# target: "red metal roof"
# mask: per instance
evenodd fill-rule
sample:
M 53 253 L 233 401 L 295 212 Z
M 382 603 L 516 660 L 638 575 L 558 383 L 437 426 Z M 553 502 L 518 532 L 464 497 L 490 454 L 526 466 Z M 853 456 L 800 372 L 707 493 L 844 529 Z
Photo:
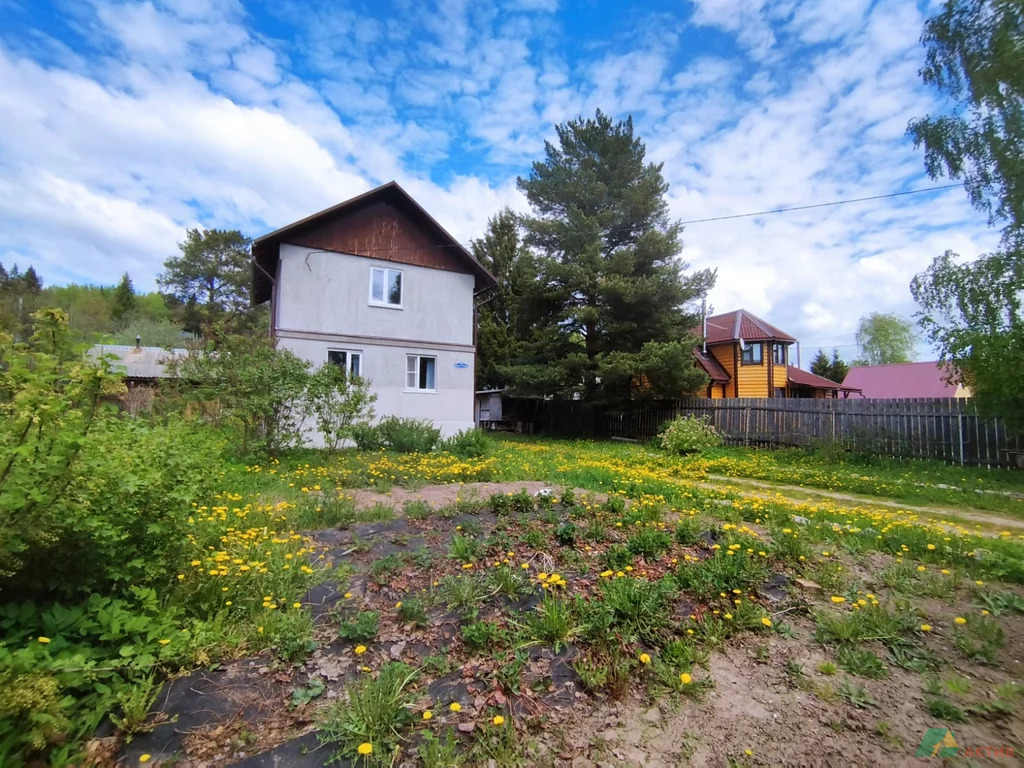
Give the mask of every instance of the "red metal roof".
M 787 378 L 790 385 L 809 387 L 817 389 L 830 389 L 856 391 L 855 389 L 814 374 L 791 365 L 787 365 Z
M 713 356 L 709 355 L 706 358 L 698 347 L 693 350 L 694 356 L 698 365 L 706 372 L 713 382 L 718 383 L 726 383 L 731 380 L 729 375 Z
M 881 399 L 896 398 L 947 398 L 956 397 L 957 385 L 948 383 L 943 379 L 947 372 L 938 361 L 852 367 L 844 379 L 844 386 L 858 388 L 864 397 Z
M 789 342 L 796 342 L 795 338 L 774 326 L 744 310 L 740 309 L 731 312 L 713 316 L 707 318 L 707 343 L 712 344 L 734 341 L 741 339 L 745 341 L 775 340 Z M 698 333 L 702 332 L 697 328 Z

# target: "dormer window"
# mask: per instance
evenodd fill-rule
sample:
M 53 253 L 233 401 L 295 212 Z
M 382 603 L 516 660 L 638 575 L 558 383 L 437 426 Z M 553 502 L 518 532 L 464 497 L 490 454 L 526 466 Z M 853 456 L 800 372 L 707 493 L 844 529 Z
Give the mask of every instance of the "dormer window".
M 371 267 L 370 294 L 370 303 L 374 305 L 396 308 L 402 308 L 403 304 L 402 288 L 403 284 L 403 275 L 401 270 L 387 268 Z

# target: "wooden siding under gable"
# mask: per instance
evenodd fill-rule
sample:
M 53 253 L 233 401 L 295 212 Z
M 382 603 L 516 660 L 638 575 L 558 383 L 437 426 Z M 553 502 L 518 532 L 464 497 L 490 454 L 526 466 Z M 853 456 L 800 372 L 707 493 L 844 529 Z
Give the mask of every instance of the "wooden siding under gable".
M 339 216 L 287 237 L 287 241 L 295 245 L 361 256 L 370 258 L 467 274 L 472 273 L 464 261 L 436 240 L 401 211 L 385 202 L 379 201 L 344 216 Z

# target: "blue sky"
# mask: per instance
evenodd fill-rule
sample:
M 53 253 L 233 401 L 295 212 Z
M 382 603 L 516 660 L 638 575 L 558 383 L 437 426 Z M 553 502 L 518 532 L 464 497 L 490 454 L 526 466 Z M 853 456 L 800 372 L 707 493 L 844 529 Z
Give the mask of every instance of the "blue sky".
M 907 120 L 942 108 L 916 75 L 924 54 L 918 40 L 930 3 L 905 0 L 704 0 L 640 3 L 552 0 L 309 3 L 286 0 L 267 4 L 234 0 L 79 0 L 49 4 L 32 0 L 0 1 L 0 262 L 34 265 L 48 282 L 114 282 L 125 269 L 146 289 L 189 226 L 236 227 L 254 236 L 395 178 L 462 241 L 481 235 L 487 218 L 503 205 L 526 210 L 514 180 L 540 158 L 555 124 L 599 108 L 619 118 L 631 113 L 652 159 L 663 162 L 674 216 L 686 220 L 927 187 L 921 155 L 904 136 Z M 992 248 L 997 239 L 958 189 L 814 211 L 693 225 L 685 229 L 683 258 L 694 267 L 718 266 L 719 282 L 710 298 L 717 312 L 744 307 L 801 338 L 805 364 L 817 346 L 836 347 L 850 358 L 857 317 L 872 310 L 913 314 L 907 282 L 947 247 L 970 257 Z

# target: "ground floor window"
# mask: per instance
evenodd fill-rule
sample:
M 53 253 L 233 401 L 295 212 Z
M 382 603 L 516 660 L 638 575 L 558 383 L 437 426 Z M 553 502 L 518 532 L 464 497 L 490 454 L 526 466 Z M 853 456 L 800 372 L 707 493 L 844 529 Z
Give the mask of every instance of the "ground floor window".
M 346 350 L 329 350 L 327 358 L 329 363 L 336 365 L 345 370 L 348 374 L 356 376 L 361 376 L 361 352 Z
M 436 358 L 432 357 L 416 355 L 407 355 L 406 386 L 407 390 L 432 391 L 436 390 L 435 373 Z

